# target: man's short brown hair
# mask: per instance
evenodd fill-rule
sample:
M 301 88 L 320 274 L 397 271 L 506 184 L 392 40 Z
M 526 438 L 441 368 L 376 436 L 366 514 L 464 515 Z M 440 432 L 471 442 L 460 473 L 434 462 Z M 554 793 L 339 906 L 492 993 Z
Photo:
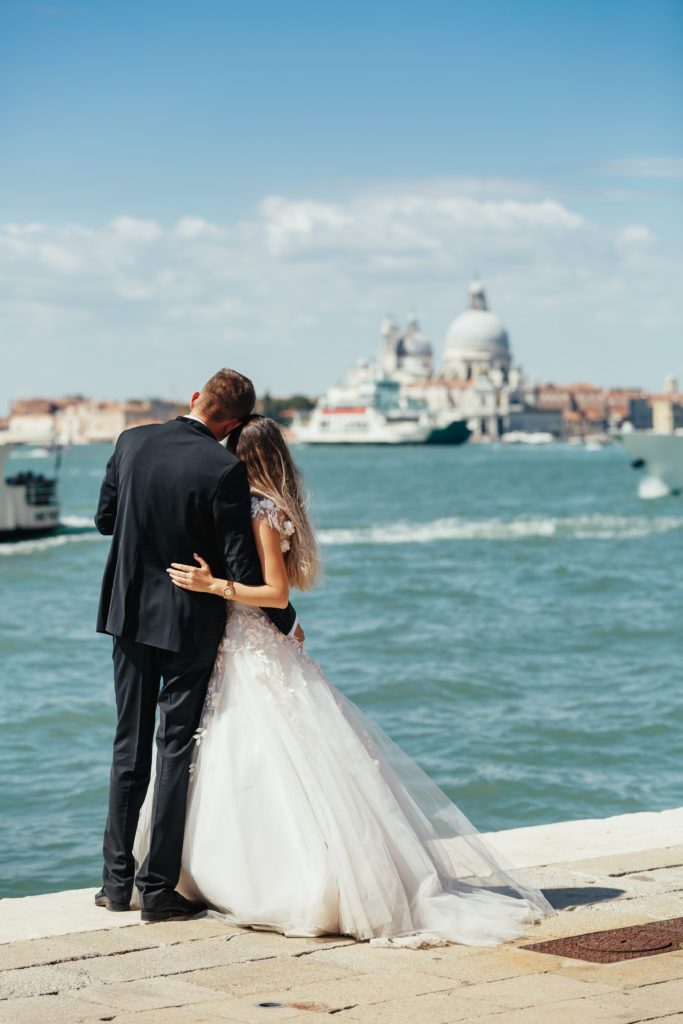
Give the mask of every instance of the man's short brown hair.
M 234 419 L 245 419 L 253 410 L 256 399 L 254 387 L 251 380 L 233 369 L 223 368 L 213 375 L 202 388 L 197 403 L 203 414 L 208 418 L 215 421 Z

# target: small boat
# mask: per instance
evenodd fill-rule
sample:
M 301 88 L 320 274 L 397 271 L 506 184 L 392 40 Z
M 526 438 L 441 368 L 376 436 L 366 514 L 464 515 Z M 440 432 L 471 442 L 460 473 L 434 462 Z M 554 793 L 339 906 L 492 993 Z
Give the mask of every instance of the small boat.
M 41 472 L 23 471 L 7 476 L 7 463 L 11 453 L 20 445 L 16 442 L 0 440 L 0 543 L 22 540 L 49 535 L 57 531 L 60 524 L 60 509 L 57 494 L 57 478 L 48 478 Z
M 624 447 L 632 458 L 631 467 L 645 472 L 645 477 L 641 483 L 640 492 L 642 497 L 657 497 L 669 494 L 683 494 L 683 430 L 679 429 L 671 433 L 657 433 L 651 430 L 640 430 L 622 431 L 618 436 Z
M 460 444 L 467 440 L 471 432 L 464 420 L 453 420 L 449 416 L 439 417 L 430 411 L 425 402 L 406 398 L 401 392 L 400 382 L 390 378 L 378 378 L 329 389 L 318 401 L 308 420 L 296 418 L 290 427 L 294 442 L 309 444 L 345 444 L 385 445 Z
M 586 435 L 583 440 L 583 443 L 585 450 L 593 452 L 602 450 L 610 444 L 611 440 L 608 434 L 602 433 Z
M 508 431 L 502 435 L 502 441 L 506 444 L 523 444 L 530 445 L 551 444 L 555 439 L 552 433 L 539 431 L 535 432 L 525 431 Z
M 457 420 L 450 420 L 441 426 L 437 425 L 432 430 L 425 442 L 428 445 L 457 445 L 462 444 L 468 440 L 472 432 L 465 418 Z

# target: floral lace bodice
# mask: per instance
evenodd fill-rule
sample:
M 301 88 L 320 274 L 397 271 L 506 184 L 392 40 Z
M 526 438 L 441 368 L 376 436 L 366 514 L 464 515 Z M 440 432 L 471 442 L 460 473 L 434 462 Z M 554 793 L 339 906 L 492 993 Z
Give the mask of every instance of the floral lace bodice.
M 291 521 L 287 519 L 284 513 L 271 499 L 252 494 L 251 499 L 251 518 L 265 518 L 269 524 L 280 534 L 280 546 L 283 554 L 290 550 L 290 542 L 288 538 L 294 534 L 294 527 Z
M 219 646 L 208 688 L 200 724 L 195 734 L 196 743 L 198 748 L 206 734 L 208 724 L 220 701 L 220 687 L 226 662 L 234 656 L 236 652 L 248 649 L 254 660 L 254 678 L 273 686 L 279 700 L 284 700 L 290 693 L 284 685 L 279 650 L 283 645 L 291 645 L 292 641 L 276 628 L 261 608 L 231 602 L 225 632 Z M 289 538 L 295 533 L 293 524 L 271 499 L 251 494 L 251 519 L 262 517 L 279 533 L 281 550 L 286 553 L 290 548 Z M 297 645 L 298 657 L 303 658 L 312 665 L 316 664 Z M 196 766 L 194 761 L 189 768 L 192 775 Z

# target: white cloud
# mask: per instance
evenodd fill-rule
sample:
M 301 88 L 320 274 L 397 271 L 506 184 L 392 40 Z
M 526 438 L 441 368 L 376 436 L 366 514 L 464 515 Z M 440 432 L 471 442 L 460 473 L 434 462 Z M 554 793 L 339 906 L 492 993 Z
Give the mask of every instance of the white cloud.
M 326 236 L 338 234 L 346 227 L 352 225 L 352 217 L 347 214 L 340 205 L 328 204 L 312 201 L 289 201 L 277 196 L 269 196 L 261 204 L 259 210 L 269 249 L 274 254 L 285 255 L 296 247 L 314 244 L 316 239 L 322 239 Z
M 683 321 L 683 310 L 676 282 L 681 254 L 664 244 L 646 223 L 627 223 L 608 229 L 586 219 L 580 210 L 531 184 L 468 180 L 391 183 L 384 189 L 375 185 L 334 201 L 270 195 L 245 218 L 221 225 L 193 215 L 182 216 L 167 228 L 153 220 L 121 216 L 103 225 L 8 225 L 0 231 L 0 271 L 10 300 L 0 301 L 0 320 L 15 349 L 39 319 L 45 345 L 61 352 L 87 352 L 89 370 L 97 350 L 112 382 L 127 366 L 110 363 L 119 351 L 132 344 L 142 380 L 147 365 L 172 381 L 173 368 L 198 358 L 252 360 L 271 386 L 289 387 L 298 361 L 308 376 L 306 387 L 320 387 L 360 356 L 374 352 L 380 319 L 389 310 L 402 316 L 416 306 L 438 350 L 450 319 L 463 308 L 467 284 L 474 272 L 482 273 L 493 306 L 510 328 L 513 347 L 526 365 L 542 374 L 558 373 L 562 351 L 585 348 L 587 361 L 598 351 L 591 333 L 597 323 L 625 332 L 650 325 L 656 309 L 656 330 L 672 330 Z M 71 375 L 82 371 L 75 357 Z
M 414 187 L 410 190 L 385 194 L 374 191 L 360 193 L 343 203 L 330 203 L 290 200 L 277 196 L 268 197 L 259 207 L 260 222 L 256 226 L 264 236 L 269 253 L 280 260 L 317 261 L 353 260 L 368 273 L 384 274 L 400 269 L 420 277 L 433 271 L 435 264 L 448 262 L 457 248 L 499 245 L 525 248 L 542 236 L 553 238 L 580 229 L 584 219 L 555 200 L 480 199 Z
M 486 178 L 452 177 L 417 180 L 397 179 L 370 184 L 363 189 L 364 195 L 377 195 L 386 196 L 416 193 L 425 196 L 457 196 L 481 199 L 485 198 L 500 199 L 543 199 L 548 191 L 542 184 L 527 180 L 490 177 Z
M 13 340 L 20 336 L 24 340 L 37 334 L 42 338 L 59 329 L 75 330 L 93 319 L 90 310 L 80 308 L 73 304 L 67 306 L 38 300 L 10 299 L 1 306 L 0 315 Z
M 492 262 L 486 252 L 500 248 L 528 260 L 537 246 L 555 246 L 574 236 L 591 235 L 583 217 L 555 200 L 481 199 L 414 188 L 410 191 L 385 195 L 371 190 L 334 204 L 269 195 L 249 218 L 231 225 L 216 225 L 196 217 L 181 217 L 169 233 L 154 221 L 122 216 L 100 228 L 70 224 L 34 230 L 34 226 L 9 225 L 0 235 L 6 265 L 13 273 L 34 271 L 40 263 L 52 270 L 98 280 L 103 293 L 112 290 L 125 299 L 158 298 L 181 292 L 183 298 L 219 292 L 218 280 L 261 290 L 263 266 L 278 277 L 319 272 L 323 264 L 350 281 L 362 271 L 381 274 L 397 266 L 421 279 L 452 264 L 457 252 L 473 252 L 484 264 Z
M 116 279 L 114 286 L 117 293 L 122 299 L 133 301 L 145 301 L 153 297 L 154 293 L 154 288 L 142 281 L 124 277 L 120 277 Z
M 678 179 L 683 178 L 683 157 L 643 157 L 641 158 L 629 158 L 613 161 L 603 165 L 601 169 L 603 173 L 615 176 L 649 179 Z
M 634 244 L 638 245 L 655 241 L 656 237 L 655 233 L 646 225 L 638 224 L 624 226 L 620 231 L 618 237 L 621 242 L 628 244 Z
M 162 234 L 162 228 L 155 222 L 151 220 L 138 219 L 126 216 L 121 216 L 109 222 L 109 226 L 115 235 L 126 241 L 143 243 L 157 240 Z
M 223 230 L 218 226 L 207 221 L 200 217 L 186 216 L 179 219 L 176 224 L 174 229 L 175 233 L 179 238 L 186 239 L 191 239 L 213 237 L 219 237 L 223 234 Z
M 75 273 L 81 269 L 81 261 L 77 253 L 66 246 L 49 242 L 38 245 L 37 251 L 41 262 L 49 268 L 53 269 L 61 273 Z
M 31 235 L 45 231 L 45 225 L 38 222 L 33 222 L 26 224 L 7 224 L 6 229 L 9 236 L 20 236 Z
M 215 302 L 203 303 L 194 303 L 172 306 L 168 310 L 168 315 L 174 319 L 183 319 L 196 322 L 224 323 L 229 322 L 236 316 L 242 315 L 245 311 L 242 303 L 237 299 L 226 298 Z

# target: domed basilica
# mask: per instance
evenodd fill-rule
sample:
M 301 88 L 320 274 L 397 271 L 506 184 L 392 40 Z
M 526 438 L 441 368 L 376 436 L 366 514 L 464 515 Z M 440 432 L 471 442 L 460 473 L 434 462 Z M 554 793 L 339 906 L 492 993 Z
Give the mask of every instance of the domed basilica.
M 469 287 L 468 308 L 452 321 L 446 336 L 443 361 L 443 377 L 466 381 L 476 379 L 481 372 L 490 374 L 493 370 L 503 381 L 507 381 L 511 363 L 511 359 L 508 334 L 500 320 L 488 308 L 482 283 L 476 279 Z
M 475 280 L 470 284 L 466 309 L 452 321 L 446 335 L 441 372 L 435 371 L 433 350 L 414 313 L 403 330 L 393 316 L 386 316 L 381 328 L 380 369 L 386 376 L 400 381 L 406 393 L 413 397 L 426 401 L 432 410 L 441 414 L 453 414 L 467 419 L 475 439 L 497 438 L 505 431 L 511 408 L 519 408 L 533 402 L 533 397 L 521 370 L 512 359 L 508 334 L 500 319 L 490 311 L 481 281 Z

